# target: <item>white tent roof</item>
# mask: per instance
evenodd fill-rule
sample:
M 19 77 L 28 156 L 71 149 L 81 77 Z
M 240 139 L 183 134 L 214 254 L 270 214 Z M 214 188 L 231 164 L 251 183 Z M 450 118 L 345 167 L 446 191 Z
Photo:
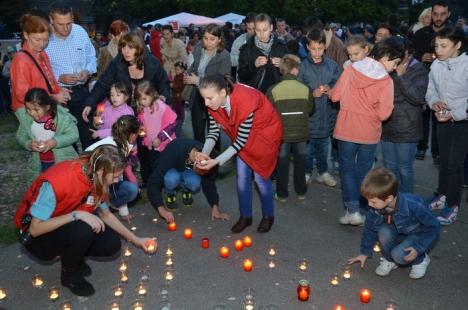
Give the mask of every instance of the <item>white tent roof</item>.
M 177 21 L 180 27 L 186 27 L 190 24 L 193 24 L 197 26 L 211 24 L 209 23 L 213 23 L 224 26 L 225 22 L 221 20 L 193 14 L 183 12 L 160 19 L 145 23 L 144 26 L 159 24 L 164 25 L 168 24 L 171 22 Z
M 230 13 L 220 16 L 216 17 L 216 19 L 221 20 L 225 22 L 230 22 L 234 24 L 240 24 L 243 20 L 245 17 L 245 16 L 234 13 Z

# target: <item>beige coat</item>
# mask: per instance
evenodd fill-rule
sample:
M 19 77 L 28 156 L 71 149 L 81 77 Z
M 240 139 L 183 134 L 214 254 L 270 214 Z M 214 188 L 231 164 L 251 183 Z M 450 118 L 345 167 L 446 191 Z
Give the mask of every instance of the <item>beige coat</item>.
M 173 38 L 171 44 L 167 43 L 164 39 L 161 39 L 161 51 L 163 62 L 163 66 L 168 76 L 173 78 L 175 75 L 174 68 L 174 64 L 179 61 L 184 62 L 182 63 L 187 63 L 187 54 L 185 45 L 180 39 Z

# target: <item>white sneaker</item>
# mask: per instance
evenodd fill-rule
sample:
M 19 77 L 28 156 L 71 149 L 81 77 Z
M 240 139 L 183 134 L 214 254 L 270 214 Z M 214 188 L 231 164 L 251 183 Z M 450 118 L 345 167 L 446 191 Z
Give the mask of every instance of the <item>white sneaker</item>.
M 306 173 L 305 176 L 306 184 L 311 184 L 312 180 L 312 176 L 311 173 Z
M 399 267 L 394 263 L 389 261 L 382 257 L 381 256 L 379 266 L 376 268 L 375 273 L 380 276 L 387 276 L 390 272 Z
M 327 186 L 332 187 L 336 186 L 337 183 L 335 179 L 327 172 L 323 173 L 323 174 L 318 176 L 316 180 L 319 183 L 324 184 Z
M 428 266 L 430 262 L 430 259 L 428 255 L 426 253 L 424 259 L 421 263 L 414 265 L 412 265 L 411 270 L 409 274 L 409 277 L 413 279 L 419 279 L 423 277 L 424 277 L 425 274 Z
M 350 213 L 347 211 L 346 210 L 346 214 L 339 219 L 339 223 L 345 225 L 349 225 L 360 226 L 364 224 L 365 218 L 365 217 L 358 212 Z

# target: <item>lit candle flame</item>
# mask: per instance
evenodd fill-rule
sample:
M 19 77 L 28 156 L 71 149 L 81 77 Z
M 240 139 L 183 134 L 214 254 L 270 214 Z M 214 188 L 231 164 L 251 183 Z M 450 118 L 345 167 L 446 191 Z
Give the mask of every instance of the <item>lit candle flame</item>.
M 32 283 L 33 287 L 38 288 L 42 288 L 44 284 L 44 281 L 42 277 L 38 275 L 35 275 L 33 278 Z
M 127 262 L 121 262 L 120 266 L 119 267 L 119 271 L 123 272 L 127 270 L 128 268 L 127 264 L 125 263 Z
M 173 273 L 171 271 L 167 271 L 165 274 L 165 280 L 168 281 L 172 281 L 174 277 Z
M 7 292 L 6 289 L 2 288 L 0 288 L 0 300 L 4 300 L 7 296 Z
M 269 256 L 276 256 L 276 252 L 275 248 L 270 248 L 268 252 Z
M 172 266 L 173 265 L 173 261 L 171 257 L 169 257 L 166 262 L 166 266 Z
M 59 298 L 60 294 L 59 293 L 59 289 L 57 288 L 51 288 L 49 291 L 49 299 L 53 301 L 55 301 Z

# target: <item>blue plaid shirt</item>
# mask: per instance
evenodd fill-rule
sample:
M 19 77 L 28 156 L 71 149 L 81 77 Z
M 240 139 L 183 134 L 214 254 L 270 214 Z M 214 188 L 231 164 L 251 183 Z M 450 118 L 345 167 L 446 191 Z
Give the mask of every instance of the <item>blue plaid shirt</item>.
M 73 23 L 71 33 L 64 39 L 59 38 L 53 34 L 51 34 L 47 48 L 45 50 L 49 57 L 54 75 L 58 82 L 60 76 L 63 74 L 73 74 L 86 70 L 91 74 L 96 73 L 96 51 L 90 40 L 86 31 L 80 26 Z M 71 85 L 66 85 L 59 82 L 59 86 L 73 86 Z

